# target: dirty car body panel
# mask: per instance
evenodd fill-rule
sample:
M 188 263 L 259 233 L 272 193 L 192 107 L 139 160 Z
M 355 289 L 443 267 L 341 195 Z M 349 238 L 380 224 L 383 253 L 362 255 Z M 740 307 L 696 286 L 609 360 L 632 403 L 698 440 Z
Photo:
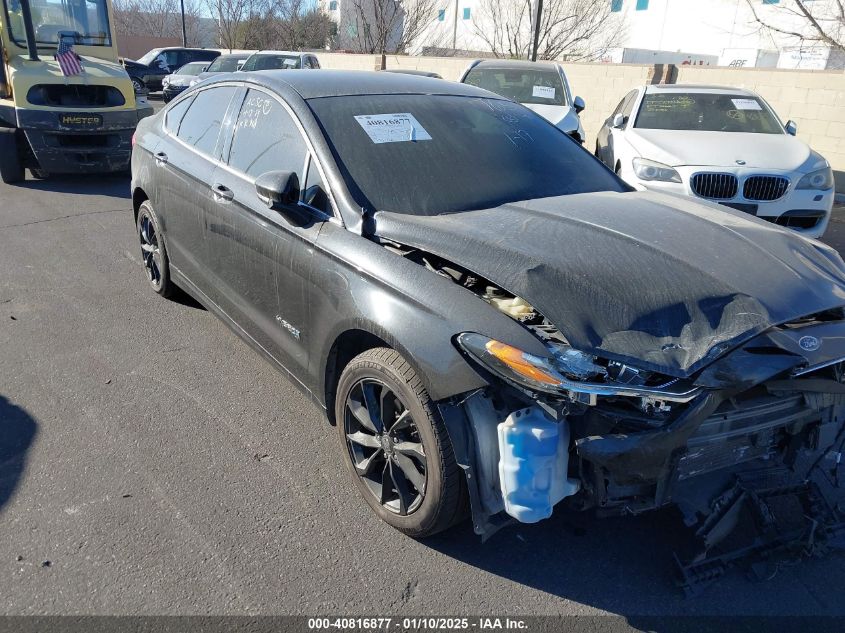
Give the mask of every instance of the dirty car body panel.
M 470 86 L 396 74 L 288 71 L 215 78 L 187 92 L 139 127 L 133 157 L 133 199 L 158 205 L 176 280 L 330 412 L 344 344 L 375 340 L 400 352 L 416 370 L 444 421 L 466 480 L 476 531 L 486 536 L 511 518 L 497 471 L 503 446 L 496 430 L 516 412 L 566 427 L 567 504 L 573 508 L 632 514 L 677 502 L 692 525 L 718 513 L 712 502 L 752 471 L 784 486 L 837 467 L 845 417 L 845 264 L 831 248 L 763 221 L 716 205 L 656 192 L 634 192 L 568 136 L 526 108 Z M 268 111 L 280 106 L 293 123 L 287 147 L 303 189 L 294 213 L 272 210 L 255 195 L 255 178 L 235 168 L 232 135 L 250 107 Z M 227 90 L 231 101 L 219 118 L 219 134 L 206 155 L 196 156 L 168 115 L 178 119 L 205 90 Z M 192 178 L 178 196 L 167 193 L 169 178 Z M 385 117 L 401 118 L 399 135 L 366 127 L 387 125 Z M 325 196 L 320 204 L 306 194 L 316 185 Z M 490 180 L 463 178 L 482 169 Z M 567 178 L 549 178 L 545 167 Z

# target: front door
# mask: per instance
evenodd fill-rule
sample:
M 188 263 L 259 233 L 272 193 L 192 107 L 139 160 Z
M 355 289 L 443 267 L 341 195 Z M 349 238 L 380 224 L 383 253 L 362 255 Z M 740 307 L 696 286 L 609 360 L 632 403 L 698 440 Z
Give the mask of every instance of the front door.
M 325 218 L 320 213 L 308 213 L 304 207 L 301 219 L 293 219 L 269 208 L 256 192 L 254 179 L 269 171 L 295 172 L 302 183 L 306 181 L 305 168 L 308 152 L 305 140 L 287 107 L 273 95 L 251 87 L 247 92 L 233 126 L 230 145 L 224 149 L 224 164 L 214 173 L 213 184 L 217 191 L 217 203 L 206 208 L 206 232 L 209 257 L 207 262 L 215 284 L 222 292 L 221 307 L 246 329 L 252 338 L 296 375 L 303 376 L 307 368 L 306 342 L 308 335 L 308 310 L 306 292 L 313 252 L 312 246 Z

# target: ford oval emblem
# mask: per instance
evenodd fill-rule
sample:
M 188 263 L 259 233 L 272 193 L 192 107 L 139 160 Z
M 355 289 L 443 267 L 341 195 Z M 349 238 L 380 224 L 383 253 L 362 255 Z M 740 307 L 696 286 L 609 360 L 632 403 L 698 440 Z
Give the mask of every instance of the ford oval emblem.
M 738 159 L 735 161 L 737 165 L 745 165 L 746 163 L 746 161 L 739 159 Z
M 811 336 L 805 336 L 799 339 L 798 343 L 801 348 L 806 351 L 815 351 L 819 349 L 821 344 L 819 340 L 815 337 Z

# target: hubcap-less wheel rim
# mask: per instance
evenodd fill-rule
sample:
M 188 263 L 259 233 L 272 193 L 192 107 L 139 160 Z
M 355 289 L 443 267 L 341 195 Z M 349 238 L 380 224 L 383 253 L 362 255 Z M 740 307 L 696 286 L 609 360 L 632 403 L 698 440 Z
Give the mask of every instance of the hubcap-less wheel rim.
M 141 248 L 142 260 L 149 280 L 157 289 L 161 284 L 161 253 L 156 232 L 155 227 L 149 215 L 143 214 L 139 227 L 139 233 Z
M 394 392 L 380 380 L 366 378 L 359 381 L 352 387 L 346 401 L 344 426 L 348 450 L 357 474 L 368 490 L 386 510 L 399 515 L 411 515 L 421 504 L 425 495 L 427 479 L 427 463 L 419 432 L 410 411 Z

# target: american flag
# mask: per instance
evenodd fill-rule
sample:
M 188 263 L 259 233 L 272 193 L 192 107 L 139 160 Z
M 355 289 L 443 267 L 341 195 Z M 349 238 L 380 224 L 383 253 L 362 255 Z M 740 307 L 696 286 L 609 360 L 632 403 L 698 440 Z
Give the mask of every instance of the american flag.
M 58 62 L 63 75 L 67 77 L 78 75 L 84 72 L 81 59 L 76 53 L 73 48 L 73 44 L 69 39 L 61 38 L 55 58 Z

